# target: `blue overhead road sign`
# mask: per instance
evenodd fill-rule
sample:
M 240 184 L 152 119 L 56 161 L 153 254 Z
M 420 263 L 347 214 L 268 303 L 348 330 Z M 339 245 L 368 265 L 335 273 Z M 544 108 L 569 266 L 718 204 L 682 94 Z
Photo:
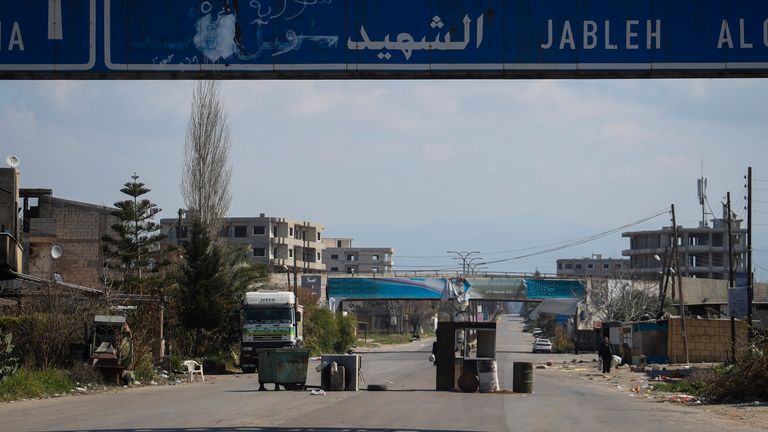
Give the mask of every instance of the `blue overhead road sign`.
M 96 0 L 32 0 L 18 1 L 2 0 L 0 4 L 0 71 L 42 72 L 92 71 L 95 65 L 96 57 Z
M 768 76 L 768 0 L 314 0 L 0 0 L 0 75 L 12 78 L 60 77 L 147 78 L 413 78 L 624 77 Z

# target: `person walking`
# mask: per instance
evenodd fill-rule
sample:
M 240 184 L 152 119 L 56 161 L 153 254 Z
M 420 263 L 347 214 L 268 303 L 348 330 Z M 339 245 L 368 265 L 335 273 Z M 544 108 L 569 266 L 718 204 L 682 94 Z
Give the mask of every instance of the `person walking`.
M 613 355 L 612 348 L 608 337 L 605 337 L 603 341 L 598 350 L 598 355 L 601 360 L 602 364 L 602 373 L 610 373 L 611 363 L 612 363 Z

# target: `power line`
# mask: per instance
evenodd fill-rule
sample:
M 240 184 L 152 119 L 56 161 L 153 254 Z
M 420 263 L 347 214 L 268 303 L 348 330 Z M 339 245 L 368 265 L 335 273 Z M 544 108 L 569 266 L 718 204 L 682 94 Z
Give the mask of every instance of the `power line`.
M 579 245 L 602 238 L 620 231 L 640 224 L 669 212 L 670 211 L 665 209 L 652 215 L 643 218 L 634 222 L 606 231 L 579 239 L 554 247 L 540 251 L 508 258 L 477 263 L 480 265 L 484 265 L 510 261 L 529 257 L 543 254 L 560 250 Z
M 669 212 L 670 210 L 666 209 L 652 215 L 631 223 L 610 230 L 580 238 L 536 246 L 502 251 L 488 252 L 483 252 L 483 255 L 491 255 L 508 253 L 519 252 L 538 249 L 570 244 L 574 242 L 588 241 L 606 236 L 616 232 L 642 223 Z
M 407 256 L 397 255 L 398 260 L 399 259 L 445 259 L 447 255 L 436 255 L 430 256 L 426 255 L 422 256 Z

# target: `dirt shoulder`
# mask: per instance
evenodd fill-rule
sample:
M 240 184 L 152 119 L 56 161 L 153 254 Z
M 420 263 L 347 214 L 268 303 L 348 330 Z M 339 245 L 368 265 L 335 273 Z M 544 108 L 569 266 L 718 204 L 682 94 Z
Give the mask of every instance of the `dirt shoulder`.
M 563 361 L 562 358 L 557 361 L 543 361 L 536 364 L 537 372 L 566 377 L 570 379 L 579 380 L 585 385 L 607 387 L 630 398 L 668 404 L 683 404 L 706 413 L 716 418 L 733 421 L 743 425 L 757 428 L 768 429 L 768 403 L 722 404 L 705 404 L 695 398 L 680 394 L 656 391 L 652 390 L 652 385 L 659 382 L 644 372 L 634 372 L 627 366 L 612 369 L 608 375 L 598 372 L 596 362 L 576 358 Z

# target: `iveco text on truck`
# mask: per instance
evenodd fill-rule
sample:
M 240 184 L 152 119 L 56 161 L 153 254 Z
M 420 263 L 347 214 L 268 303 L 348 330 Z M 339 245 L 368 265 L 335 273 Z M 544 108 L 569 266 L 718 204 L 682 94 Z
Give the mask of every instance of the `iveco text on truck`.
M 297 302 L 295 295 L 291 292 L 247 292 L 244 297 L 242 315 L 241 368 L 244 373 L 252 373 L 258 370 L 258 353 L 264 349 L 300 347 L 303 339 L 301 317 L 303 309 Z

